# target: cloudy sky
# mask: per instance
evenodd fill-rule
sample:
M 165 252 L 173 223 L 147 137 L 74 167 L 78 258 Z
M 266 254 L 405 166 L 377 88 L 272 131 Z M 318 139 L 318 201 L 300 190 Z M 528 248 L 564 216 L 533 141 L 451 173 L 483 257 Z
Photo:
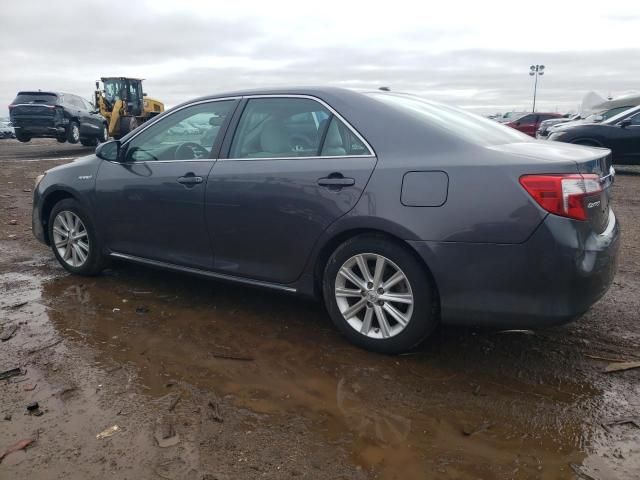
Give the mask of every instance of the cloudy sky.
M 575 110 L 586 91 L 614 96 L 640 90 L 640 5 L 637 0 L 595 1 L 458 1 L 436 2 L 412 1 L 360 2 L 345 0 L 297 1 L 117 0 L 73 0 L 55 1 L 17 0 L 3 2 L 0 18 L 0 114 L 6 116 L 6 107 L 20 89 L 64 90 L 90 98 L 95 80 L 102 76 L 135 76 L 145 78 L 145 91 L 170 106 L 204 94 L 254 86 L 327 84 L 357 88 L 376 88 L 383 85 L 484 112 L 530 109 L 534 82 L 527 72 L 531 63 L 546 64 L 546 73 L 539 83 L 538 110 Z

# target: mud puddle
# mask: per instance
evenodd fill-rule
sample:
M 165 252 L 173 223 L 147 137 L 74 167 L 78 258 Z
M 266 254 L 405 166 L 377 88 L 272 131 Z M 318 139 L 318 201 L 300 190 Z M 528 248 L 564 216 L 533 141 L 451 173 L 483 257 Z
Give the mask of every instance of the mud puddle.
M 106 276 L 90 279 L 68 277 L 8 279 L 21 285 L 19 296 L 38 306 L 32 316 L 51 323 L 56 334 L 67 342 L 89 346 L 99 364 L 125 365 L 133 372 L 141 394 L 158 399 L 169 392 L 187 388 L 216 392 L 234 405 L 279 422 L 301 417 L 310 429 L 334 447 L 344 449 L 362 471 L 377 472 L 381 478 L 423 478 L 426 471 L 448 478 L 572 478 L 571 464 L 604 470 L 607 462 L 589 460 L 589 451 L 597 454 L 606 438 L 598 438 L 598 419 L 611 401 L 606 391 L 593 385 L 568 355 L 542 337 L 444 329 L 419 352 L 409 356 L 387 357 L 368 353 L 349 346 L 336 334 L 319 305 L 290 297 L 120 264 Z

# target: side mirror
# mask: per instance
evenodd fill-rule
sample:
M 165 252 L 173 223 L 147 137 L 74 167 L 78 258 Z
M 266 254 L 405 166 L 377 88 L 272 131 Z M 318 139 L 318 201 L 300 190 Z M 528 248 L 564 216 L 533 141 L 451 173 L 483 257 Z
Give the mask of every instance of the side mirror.
M 631 125 L 632 123 L 631 119 L 627 119 L 623 120 L 618 124 L 621 128 L 625 128 Z
M 593 121 L 597 123 L 600 122 L 602 122 L 604 119 L 605 118 L 601 115 L 596 115 L 595 117 L 594 115 Z
M 100 144 L 96 149 L 95 153 L 97 157 L 107 161 L 117 162 L 119 160 L 120 152 L 120 140 L 112 140 L 107 142 Z
M 518 120 L 515 124 L 515 126 L 520 126 L 521 124 L 520 120 L 519 122 Z
M 147 97 L 147 93 L 145 93 L 147 92 L 143 93 L 143 97 Z

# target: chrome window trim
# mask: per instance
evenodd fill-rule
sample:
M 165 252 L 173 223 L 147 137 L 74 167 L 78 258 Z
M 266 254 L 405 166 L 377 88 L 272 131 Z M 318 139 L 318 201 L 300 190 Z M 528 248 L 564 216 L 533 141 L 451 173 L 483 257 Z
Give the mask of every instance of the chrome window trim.
M 326 159 L 349 158 L 375 158 L 375 155 L 349 155 L 327 156 L 319 156 L 316 155 L 312 156 L 301 156 L 279 157 L 251 157 L 229 158 L 220 158 L 216 161 L 250 161 L 273 160 L 311 160 Z
M 241 97 L 244 99 L 277 98 L 297 98 L 308 99 L 319 103 L 328 110 L 336 117 L 363 143 L 370 153 L 365 155 L 352 155 L 330 156 L 297 157 L 293 156 L 289 157 L 237 157 L 222 159 L 218 160 L 270 160 L 293 159 L 305 159 L 340 158 L 371 158 L 376 157 L 375 151 L 362 135 L 333 108 L 323 100 L 312 95 L 304 94 L 256 94 Z
M 186 108 L 202 104 L 233 100 L 268 98 L 297 98 L 308 99 L 319 103 L 328 110 L 336 117 L 363 143 L 370 153 L 363 155 L 320 156 L 262 157 L 250 157 L 228 158 L 189 160 L 185 159 L 177 160 L 147 160 L 133 163 L 166 163 L 190 161 L 244 161 L 267 160 L 316 159 L 339 158 L 376 158 L 375 151 L 362 135 L 341 115 L 332 107 L 323 100 L 315 96 L 304 94 L 257 94 L 255 95 L 224 97 L 219 98 L 202 100 L 184 105 L 164 115 L 155 118 L 144 123 L 140 130 L 119 147 L 123 148 L 138 136 L 158 122 Z M 106 160 L 111 163 L 122 164 L 122 162 Z

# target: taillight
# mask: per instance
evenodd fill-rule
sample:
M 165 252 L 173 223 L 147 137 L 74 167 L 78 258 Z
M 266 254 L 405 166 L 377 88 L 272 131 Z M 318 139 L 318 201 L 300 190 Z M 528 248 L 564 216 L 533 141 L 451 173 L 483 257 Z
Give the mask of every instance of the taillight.
M 602 187 L 599 180 L 599 176 L 595 174 L 559 174 L 555 175 L 525 175 L 520 178 L 520 183 L 539 205 L 547 211 L 554 214 L 579 220 L 586 220 L 588 216 L 584 200 L 585 196 L 591 196 L 602 191 Z

